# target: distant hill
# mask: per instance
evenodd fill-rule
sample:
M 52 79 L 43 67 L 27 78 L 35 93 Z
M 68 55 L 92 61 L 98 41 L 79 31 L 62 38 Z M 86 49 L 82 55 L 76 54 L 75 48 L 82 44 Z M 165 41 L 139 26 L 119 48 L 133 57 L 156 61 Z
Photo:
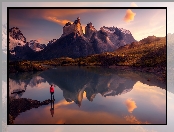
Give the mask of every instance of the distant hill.
M 145 43 L 139 42 L 133 42 L 124 46 L 122 46 L 114 51 L 112 52 L 107 52 L 99 54 L 91 55 L 86 57 L 82 57 L 77 59 L 65 58 L 55 59 L 50 62 L 55 62 L 55 64 L 60 65 L 64 60 L 64 64 L 69 65 L 67 64 L 88 65 L 94 65 L 109 66 L 113 65 L 120 66 L 140 66 L 144 67 L 161 66 L 166 66 L 166 38 L 164 37 L 155 37 L 154 35 L 154 41 L 149 41 L 148 37 L 142 41 Z

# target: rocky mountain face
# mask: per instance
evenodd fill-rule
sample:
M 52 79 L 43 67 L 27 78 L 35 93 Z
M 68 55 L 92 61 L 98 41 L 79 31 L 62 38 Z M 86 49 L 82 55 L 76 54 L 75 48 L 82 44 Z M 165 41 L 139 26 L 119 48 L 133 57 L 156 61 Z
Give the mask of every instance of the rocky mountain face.
M 89 55 L 95 54 L 99 54 L 105 52 L 109 52 L 113 51 L 121 46 L 131 43 L 136 41 L 133 37 L 130 31 L 123 29 L 115 27 L 104 27 L 106 26 L 101 27 L 99 31 L 97 31 L 90 21 L 85 28 L 85 34 L 83 33 L 82 28 L 80 21 L 80 17 L 76 19 L 73 24 L 69 22 L 65 24 L 63 28 L 63 32 L 62 36 L 51 45 L 49 45 L 42 51 L 40 53 L 37 58 L 38 60 L 42 60 L 55 58 L 64 57 L 69 57 L 74 58 L 85 57 Z
M 61 37 L 63 38 L 57 40 L 56 42 L 51 45 L 47 46 L 44 50 L 41 51 L 37 58 L 39 60 L 45 60 L 54 58 L 65 57 L 70 57 L 74 58 L 83 57 L 91 54 L 95 54 L 94 50 L 93 49 L 92 44 L 90 44 L 88 40 L 83 36 L 76 36 L 79 35 L 74 32 L 65 37 Z
M 83 35 L 83 32 L 80 20 L 79 16 L 74 22 L 72 25 L 70 22 L 66 23 L 64 27 L 63 28 L 63 33 L 61 37 L 64 37 L 74 32 L 76 36 L 80 36 Z
M 133 37 L 130 31 L 126 30 L 122 28 L 112 27 L 107 27 L 103 26 L 97 31 L 90 21 L 85 28 L 85 35 L 83 32 L 82 27 L 79 16 L 73 23 L 67 22 L 63 28 L 63 32 L 60 38 L 51 40 L 47 45 L 41 44 L 36 40 L 30 40 L 32 41 L 26 43 L 26 39 L 22 34 L 18 28 L 14 28 L 10 29 L 10 40 L 11 38 L 16 41 L 14 43 L 10 42 L 10 54 L 17 58 L 31 60 L 43 60 L 56 58 L 63 57 L 69 57 L 74 58 L 85 57 L 89 55 L 95 54 L 99 54 L 105 52 L 109 52 L 113 51 L 121 46 L 131 43 L 136 41 Z M 21 54 L 15 52 L 19 51 L 19 47 L 24 47 L 24 46 L 28 47 L 34 51 L 33 53 L 30 53 L 30 57 L 27 56 L 20 53 Z M 21 56 L 19 55 L 23 55 L 23 57 L 21 58 Z M 29 49 L 24 49 L 27 50 Z
M 98 31 L 94 28 L 94 27 L 90 21 L 90 24 L 89 22 L 85 28 L 85 37 L 90 39 L 93 34 L 94 33 Z

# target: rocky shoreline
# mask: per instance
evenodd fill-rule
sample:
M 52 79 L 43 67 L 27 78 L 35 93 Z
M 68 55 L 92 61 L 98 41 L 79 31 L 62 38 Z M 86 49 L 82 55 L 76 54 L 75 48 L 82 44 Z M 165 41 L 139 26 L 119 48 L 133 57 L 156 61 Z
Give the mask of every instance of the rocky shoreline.
M 42 102 L 41 102 L 37 100 L 28 99 L 24 98 L 19 98 L 21 99 L 10 99 L 9 102 L 9 124 L 14 124 L 14 122 L 13 122 L 17 116 L 21 113 L 31 109 L 33 108 L 37 108 L 43 105 L 47 105 L 52 102 L 51 101 L 50 99 L 49 99 Z
M 36 71 L 41 71 L 49 69 L 49 67 L 44 66 L 40 64 L 34 63 L 30 61 L 25 61 L 27 62 L 10 62 L 9 65 L 9 71 L 8 69 L 9 73 L 23 72 Z
M 167 81 L 166 74 L 166 67 L 140 67 L 126 66 L 109 66 L 109 68 L 114 69 L 124 70 L 127 71 L 131 70 L 143 72 L 152 73 L 157 75 L 159 77 L 157 79 L 160 81 L 166 82 Z M 148 81 L 150 81 L 149 79 Z

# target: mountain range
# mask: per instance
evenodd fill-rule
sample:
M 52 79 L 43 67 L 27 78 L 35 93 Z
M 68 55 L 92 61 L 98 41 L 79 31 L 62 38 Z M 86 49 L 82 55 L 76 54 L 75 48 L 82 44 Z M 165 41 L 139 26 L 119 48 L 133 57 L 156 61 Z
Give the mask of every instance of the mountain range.
M 63 28 L 63 32 L 60 38 L 49 41 L 48 44 L 41 44 L 36 40 L 31 40 L 27 43 L 25 37 L 22 33 L 19 28 L 15 27 L 9 29 L 9 50 L 8 52 L 10 61 L 11 60 L 46 60 L 55 58 L 66 57 L 77 58 L 81 57 L 85 57 L 89 55 L 98 54 L 105 52 L 111 52 L 117 49 L 121 46 L 132 43 L 132 42 L 136 42 L 130 31 L 122 28 L 112 27 L 107 27 L 103 26 L 97 31 L 91 22 L 86 25 L 85 30 L 85 34 L 83 33 L 80 18 L 77 18 L 73 23 L 67 22 Z

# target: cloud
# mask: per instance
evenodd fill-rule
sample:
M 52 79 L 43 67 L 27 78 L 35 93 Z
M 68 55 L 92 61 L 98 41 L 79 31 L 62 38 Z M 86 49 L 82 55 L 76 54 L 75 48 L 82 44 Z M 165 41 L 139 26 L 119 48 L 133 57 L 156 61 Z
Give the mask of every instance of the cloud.
M 63 106 L 73 104 L 71 103 L 75 103 L 73 101 L 71 102 L 67 102 L 66 100 L 62 100 L 60 101 L 56 104 L 53 106 L 56 108 Z
M 132 10 L 128 9 L 126 12 L 126 14 L 124 18 L 124 21 L 128 22 L 133 21 L 136 14 L 137 13 L 132 12 Z
M 62 113 L 60 114 L 55 114 L 54 117 L 55 117 L 54 119 L 57 124 L 62 124 L 60 123 L 65 124 L 63 123 L 68 124 L 72 124 L 70 123 L 77 124 L 82 124 L 80 123 L 87 124 L 93 124 L 97 123 L 102 124 L 113 124 L 111 123 L 118 124 L 124 124 L 129 122 L 126 122 L 123 118 L 118 116 L 118 115 L 111 114 L 106 112 L 90 112 L 79 109 L 71 109 L 63 108 L 59 108 L 55 110 L 55 113 Z M 83 118 L 83 122 L 82 120 Z
M 45 19 L 50 21 L 53 22 L 54 22 L 62 26 L 64 26 L 67 22 L 74 23 L 72 21 L 64 19 L 57 19 L 56 17 L 52 17 L 48 16 L 50 17 L 44 17 Z M 85 32 L 85 25 L 83 24 L 81 25 L 82 27 L 83 32 Z
M 72 21 L 66 20 L 57 19 L 56 17 L 45 17 L 45 19 L 50 21 L 53 22 L 54 22 L 61 25 L 62 26 L 63 26 L 68 22 L 74 23 Z
M 133 7 L 138 7 L 136 3 L 134 2 L 132 2 L 131 5 Z
M 132 101 L 132 99 L 127 99 L 125 103 L 127 107 L 128 111 L 128 112 L 132 113 L 135 108 L 137 108 L 135 101 Z

